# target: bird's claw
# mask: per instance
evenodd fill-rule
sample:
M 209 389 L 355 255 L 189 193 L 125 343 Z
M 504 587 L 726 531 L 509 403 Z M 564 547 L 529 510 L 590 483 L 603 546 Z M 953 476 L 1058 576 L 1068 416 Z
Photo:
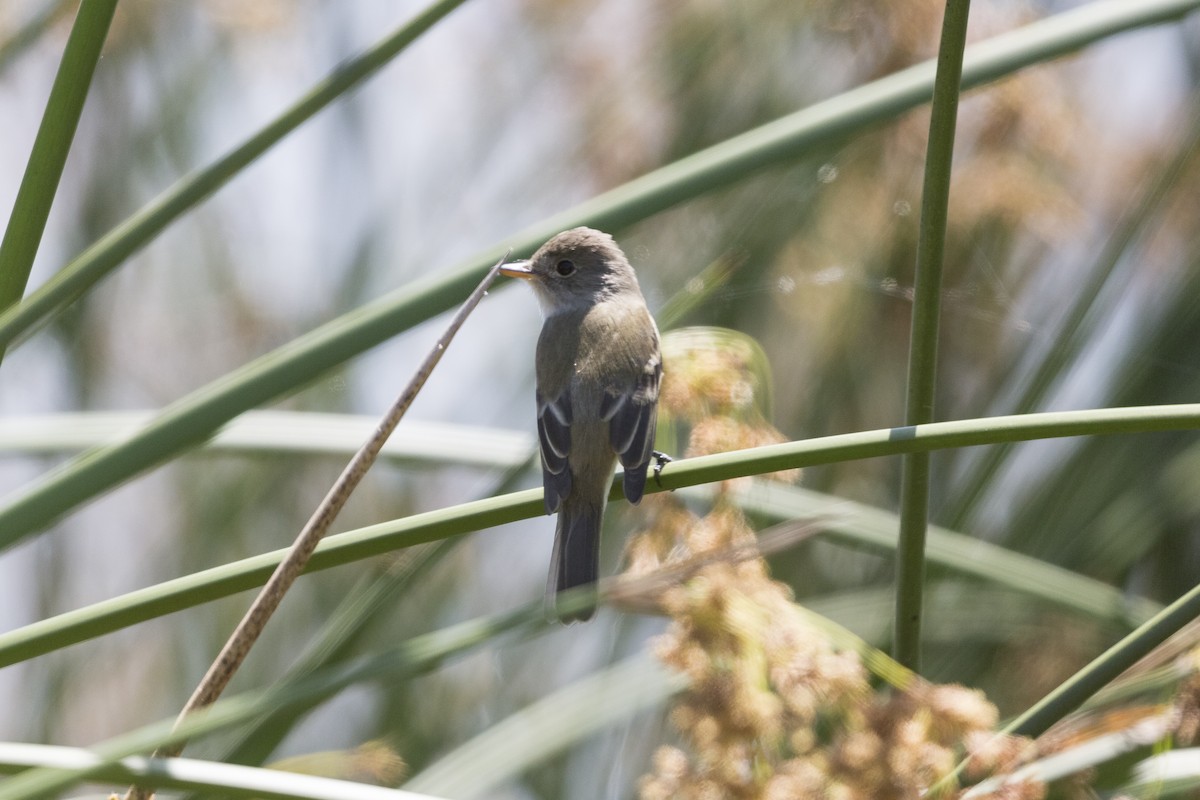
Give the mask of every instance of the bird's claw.
M 654 450 L 651 455 L 655 462 L 653 473 L 655 482 L 658 487 L 662 488 L 660 477 L 662 471 L 665 465 L 675 460 L 668 455 L 660 451 Z

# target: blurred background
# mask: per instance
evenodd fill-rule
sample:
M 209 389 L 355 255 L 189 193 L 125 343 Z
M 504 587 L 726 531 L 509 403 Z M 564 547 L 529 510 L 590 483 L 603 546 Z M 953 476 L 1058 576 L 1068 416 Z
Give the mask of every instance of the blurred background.
M 517 230 L 692 152 L 936 54 L 942 3 L 498 0 L 465 4 L 364 85 L 302 127 L 5 358 L 0 395 L 2 415 L 158 409 L 307 331 L 417 277 L 449 268 Z M 952 419 L 1029 411 L 1194 401 L 1200 386 L 1200 158 L 1190 155 L 1199 134 L 1200 26 L 1193 20 L 1121 36 L 965 95 L 961 104 L 944 287 L 938 418 Z M 908 334 L 928 111 L 924 108 L 613 233 L 632 259 L 652 311 L 683 292 L 701 297 L 675 325 L 724 325 L 757 339 L 772 373 L 771 422 L 788 440 L 891 426 L 902 422 Z M 419 2 L 121 1 L 31 279 L 32 288 L 184 174 L 211 161 L 269 121 L 332 69 L 420 10 Z M 1163 603 L 1191 587 L 1200 567 L 1200 453 L 1192 436 L 1168 435 L 1066 440 L 942 453 L 934 457 L 934 522 L 1039 557 Z M 0 558 L 0 631 L 252 554 L 288 544 L 345 460 L 195 454 L 138 478 Z M 665 622 L 603 609 L 593 622 L 518 641 L 500 640 L 413 682 L 356 687 L 296 722 L 273 758 L 384 740 L 415 770 L 538 698 L 642 649 Z M 176 712 L 250 600 L 240 594 L 0 671 L 0 738 L 85 745 Z M 985 688 L 1006 714 L 1032 703 L 1122 632 L 1026 601 L 981 624 L 972 585 L 932 570 L 925 673 Z M 499 285 L 470 320 L 399 430 L 439 421 L 533 435 L 532 354 L 541 320 L 529 292 Z M 421 575 L 354 646 L 369 653 L 427 630 L 536 599 L 543 590 L 554 521 L 544 518 L 472 534 Z M 0 208 L 11 208 L 76 6 L 8 0 L 0 8 Z M 664 731 L 659 710 L 590 737 L 507 785 L 502 797 L 627 797 Z M 890 616 L 891 559 L 813 540 L 772 559 L 772 570 L 805 603 L 837 603 L 849 628 L 876 632 Z M 377 415 L 396 396 L 446 320 L 439 317 L 314 380 L 275 408 Z M 502 469 L 379 464 L 338 522 L 339 531 L 487 496 L 502 484 Z M 394 565 L 392 556 L 304 578 L 289 597 L 232 688 L 262 686 L 287 669 L 355 584 Z M 806 470 L 804 487 L 894 511 L 900 461 L 885 458 Z M 971 40 L 983 39 L 1078 4 L 979 0 L 971 5 Z M 7 495 L 68 457 L 4 457 L 0 488 Z M 618 570 L 623 534 L 638 524 L 637 511 L 610 512 L 603 571 Z M 61 10 L 30 43 L 12 42 L 53 4 Z M 715 263 L 729 271 L 719 288 L 697 287 L 695 277 Z M 221 753 L 223 742 L 203 741 L 195 755 Z

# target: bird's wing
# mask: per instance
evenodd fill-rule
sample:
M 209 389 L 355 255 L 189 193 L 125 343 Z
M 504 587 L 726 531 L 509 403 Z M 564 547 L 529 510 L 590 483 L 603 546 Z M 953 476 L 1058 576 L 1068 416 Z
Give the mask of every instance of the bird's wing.
M 569 390 L 565 390 L 555 398 L 548 400 L 539 391 L 536 396 L 537 410 L 537 426 L 543 476 L 545 510 L 549 514 L 557 511 L 563 499 L 569 494 L 571 487 L 571 473 L 568 467 L 568 455 L 571 443 L 570 427 L 572 419 L 572 412 Z
M 600 408 L 601 418 L 609 423 L 609 442 L 624 468 L 623 488 L 626 498 L 632 503 L 637 504 L 643 495 L 648 466 L 654 445 L 656 430 L 656 410 L 662 373 L 661 357 L 656 347 L 632 382 L 625 385 L 611 386 L 605 389 Z

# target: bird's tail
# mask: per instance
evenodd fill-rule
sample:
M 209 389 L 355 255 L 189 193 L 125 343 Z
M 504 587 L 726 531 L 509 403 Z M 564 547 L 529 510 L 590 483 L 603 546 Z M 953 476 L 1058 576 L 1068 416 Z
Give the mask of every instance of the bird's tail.
M 601 524 L 604 507 L 604 498 L 598 504 L 577 497 L 565 498 L 558 512 L 556 533 L 547 590 L 547 605 L 555 617 L 564 622 L 585 621 L 592 616 L 594 609 L 591 605 L 575 611 L 559 611 L 557 602 L 558 594 L 577 587 L 591 586 L 594 593 L 598 575 L 599 549 Z

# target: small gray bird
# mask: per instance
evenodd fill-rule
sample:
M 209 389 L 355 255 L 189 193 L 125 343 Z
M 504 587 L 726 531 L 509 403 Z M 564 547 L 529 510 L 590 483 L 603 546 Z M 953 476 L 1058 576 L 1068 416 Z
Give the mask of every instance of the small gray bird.
M 641 293 L 633 268 L 610 235 L 583 226 L 555 235 L 527 261 L 503 264 L 500 273 L 530 282 L 545 318 L 536 350 L 536 393 L 537 423 L 547 514 L 559 511 L 548 586 L 548 602 L 551 606 L 558 592 L 597 583 L 601 521 L 617 459 L 624 467 L 623 489 L 626 498 L 636 505 L 643 494 L 656 431 L 656 410 L 662 371 L 658 331 Z M 579 613 L 556 613 L 563 622 L 590 619 L 591 608 Z

